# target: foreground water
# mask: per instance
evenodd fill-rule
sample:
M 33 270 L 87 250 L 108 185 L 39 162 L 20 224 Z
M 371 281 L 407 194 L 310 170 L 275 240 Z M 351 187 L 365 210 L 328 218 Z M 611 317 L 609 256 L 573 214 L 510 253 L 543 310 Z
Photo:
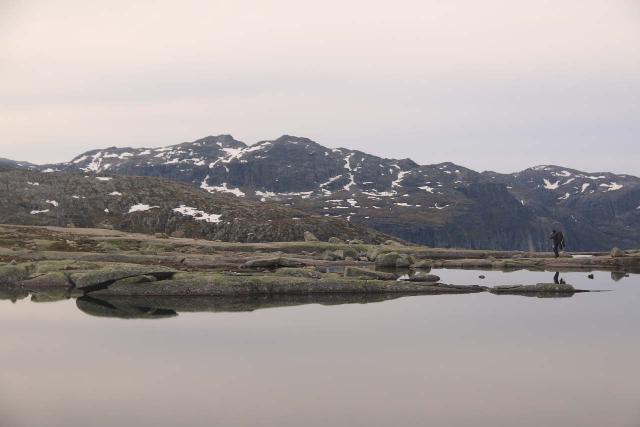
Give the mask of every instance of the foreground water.
M 159 311 L 155 320 L 96 317 L 82 312 L 74 299 L 40 304 L 27 299 L 0 302 L 2 333 L 0 383 L 0 426 L 84 426 L 423 426 L 640 426 L 639 329 L 640 276 L 595 272 L 592 280 L 585 272 L 561 273 L 559 277 L 578 288 L 610 290 L 606 292 L 576 294 L 569 298 L 540 298 L 489 294 L 413 296 L 366 304 L 346 304 L 363 300 L 323 300 L 337 305 L 306 304 L 248 311 L 192 312 L 179 309 L 198 309 L 197 304 L 176 302 L 176 311 Z M 520 271 L 510 273 L 463 270 L 434 270 L 445 282 L 459 284 L 528 284 L 553 281 L 553 273 Z M 254 300 L 243 303 L 209 305 L 216 310 L 251 310 L 263 306 L 265 301 Z M 111 310 L 97 313 L 107 317 Z M 148 314 L 148 306 L 138 312 Z

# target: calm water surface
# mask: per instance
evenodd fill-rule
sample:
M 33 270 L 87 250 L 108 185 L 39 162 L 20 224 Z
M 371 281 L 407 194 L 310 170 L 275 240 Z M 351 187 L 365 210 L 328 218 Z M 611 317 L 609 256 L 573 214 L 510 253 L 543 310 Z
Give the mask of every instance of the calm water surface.
M 70 300 L 43 302 L 0 300 L 2 332 L 0 383 L 0 426 L 6 427 L 177 426 L 640 426 L 640 339 L 640 275 L 613 279 L 610 272 L 596 272 L 592 281 L 585 272 L 560 274 L 566 281 L 579 288 L 612 290 L 608 292 L 577 294 L 569 298 L 541 298 L 484 294 L 405 297 L 367 304 L 295 305 L 241 312 L 259 307 L 265 301 L 233 301 L 223 304 L 209 303 L 212 312 L 200 312 L 196 301 L 176 301 L 174 311 L 111 302 Z M 491 285 L 553 281 L 553 272 L 485 272 L 458 270 L 434 270 L 446 283 Z M 115 314 L 124 317 L 148 316 L 158 319 L 126 319 L 107 316 Z

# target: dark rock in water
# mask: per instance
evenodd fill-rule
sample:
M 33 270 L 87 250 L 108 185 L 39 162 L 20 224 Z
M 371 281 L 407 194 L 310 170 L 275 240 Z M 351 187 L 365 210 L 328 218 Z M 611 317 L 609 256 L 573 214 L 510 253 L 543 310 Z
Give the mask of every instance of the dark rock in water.
M 594 279 L 594 274 L 589 274 L 587 277 L 590 279 Z
M 304 241 L 309 242 L 316 242 L 320 240 L 314 235 L 314 234 L 309 231 L 304 231 L 303 235 Z
M 486 278 L 485 275 L 479 275 L 478 277 L 481 279 L 485 279 Z
M 405 279 L 412 282 L 429 282 L 433 283 L 438 282 L 442 279 L 438 276 L 433 274 L 429 274 L 425 272 L 419 271 L 409 276 Z
M 615 258 L 619 257 L 623 257 L 625 256 L 625 252 L 620 249 L 616 247 L 615 246 L 612 250 L 611 248 L 610 256 Z
M 507 285 L 488 288 L 488 291 L 495 294 L 569 294 L 573 294 L 577 292 L 587 292 L 589 291 L 575 289 L 572 285 L 564 283 L 539 283 L 534 285 Z
M 397 275 L 393 273 L 386 272 L 382 272 L 358 267 L 349 266 L 344 269 L 344 277 L 363 278 L 367 279 L 386 280 L 397 280 Z

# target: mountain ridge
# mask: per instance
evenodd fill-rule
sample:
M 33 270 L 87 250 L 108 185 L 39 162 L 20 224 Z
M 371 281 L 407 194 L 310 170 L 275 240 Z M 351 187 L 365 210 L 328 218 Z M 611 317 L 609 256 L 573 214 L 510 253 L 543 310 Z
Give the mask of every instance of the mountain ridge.
M 551 165 L 540 165 L 509 174 L 488 171 L 478 172 L 450 162 L 421 165 L 410 159 L 388 159 L 345 148 L 327 148 L 308 138 L 285 135 L 273 140 L 265 140 L 249 145 L 223 134 L 164 147 L 148 148 L 114 147 L 82 153 L 66 163 L 40 166 L 39 170 L 121 175 L 157 176 L 191 184 L 212 193 L 221 192 L 248 199 L 276 202 L 308 212 L 358 223 L 407 240 L 432 246 L 532 250 L 548 249 L 548 233 L 554 227 L 565 229 L 572 250 L 604 250 L 613 246 L 640 247 L 640 178 L 630 175 L 605 172 L 583 172 L 576 169 Z

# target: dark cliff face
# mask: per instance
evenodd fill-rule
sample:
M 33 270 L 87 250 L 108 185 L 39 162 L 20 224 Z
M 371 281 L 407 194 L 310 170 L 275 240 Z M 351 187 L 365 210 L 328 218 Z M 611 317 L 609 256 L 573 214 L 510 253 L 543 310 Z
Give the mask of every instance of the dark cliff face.
M 244 200 L 271 202 L 323 216 L 365 225 L 414 242 L 435 246 L 500 249 L 548 250 L 548 236 L 552 227 L 566 230 L 570 250 L 601 250 L 616 246 L 625 248 L 640 247 L 639 217 L 640 213 L 640 179 L 632 176 L 607 173 L 587 173 L 557 166 L 538 166 L 515 174 L 481 173 L 450 163 L 419 165 L 410 160 L 387 159 L 344 148 L 330 149 L 308 139 L 286 135 L 274 140 L 265 141 L 249 146 L 225 134 L 167 147 L 143 149 L 111 148 L 87 152 L 64 164 L 43 166 L 42 169 L 123 175 L 158 176 L 195 185 L 213 194 L 232 194 Z
M 349 239 L 357 238 L 370 242 L 382 242 L 388 237 L 369 229 L 343 220 L 313 215 L 273 203 L 264 203 L 240 199 L 232 195 L 217 192 L 209 193 L 193 186 L 159 178 L 113 176 L 109 177 L 68 173 L 43 173 L 32 171 L 15 170 L 0 173 L 0 223 L 86 227 L 107 227 L 125 231 L 152 233 L 160 232 L 180 236 L 239 242 L 291 241 L 302 240 L 305 231 L 310 231 L 323 240 L 333 236 Z

